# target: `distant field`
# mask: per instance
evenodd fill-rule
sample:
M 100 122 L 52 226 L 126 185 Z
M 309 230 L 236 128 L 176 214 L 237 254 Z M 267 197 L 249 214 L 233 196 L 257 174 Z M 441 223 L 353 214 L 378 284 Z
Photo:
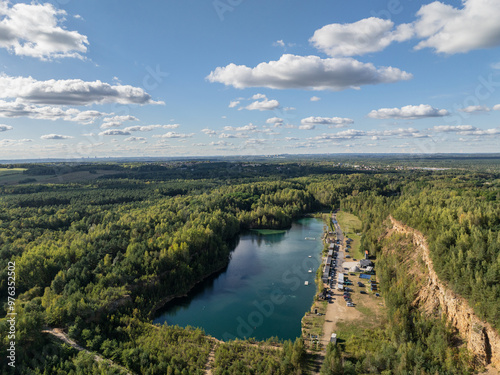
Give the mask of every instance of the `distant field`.
M 13 185 L 18 184 L 22 181 L 28 179 L 33 179 L 37 180 L 28 183 L 50 183 L 57 184 L 66 183 L 83 182 L 95 179 L 99 177 L 114 174 L 119 172 L 107 170 L 97 171 L 97 173 L 90 173 L 87 171 L 81 171 L 57 175 L 26 175 L 21 173 L 26 169 L 12 169 L 0 168 L 0 185 Z
M 11 175 L 19 174 L 26 170 L 27 169 L 21 168 L 0 168 L 0 177 Z

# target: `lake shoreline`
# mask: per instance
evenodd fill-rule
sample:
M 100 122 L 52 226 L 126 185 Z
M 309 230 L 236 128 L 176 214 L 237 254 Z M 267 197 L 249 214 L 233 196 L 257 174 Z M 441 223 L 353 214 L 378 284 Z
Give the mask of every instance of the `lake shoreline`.
M 197 281 L 190 285 L 186 291 L 176 294 L 167 296 L 162 299 L 158 302 L 156 304 L 151 310 L 149 314 L 149 318 L 153 320 L 158 310 L 162 309 L 165 305 L 174 300 L 180 298 L 187 297 L 190 292 L 199 284 L 203 282 L 212 276 L 224 270 L 228 265 L 230 261 L 230 257 L 227 258 L 226 264 L 210 272 Z

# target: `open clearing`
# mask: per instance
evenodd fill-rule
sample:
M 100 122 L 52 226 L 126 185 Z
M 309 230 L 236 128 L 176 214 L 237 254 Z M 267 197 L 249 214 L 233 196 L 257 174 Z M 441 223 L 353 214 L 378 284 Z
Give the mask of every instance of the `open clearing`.
M 23 168 L 0 168 L 0 177 L 14 174 L 18 174 L 23 172 L 27 169 Z
M 339 211 L 336 215 L 337 219 L 338 222 L 344 232 L 344 233 L 353 232 L 358 232 L 362 230 L 362 224 L 359 218 L 356 216 L 352 214 L 343 211 Z
M 336 291 L 333 296 L 333 303 L 329 303 L 326 312 L 323 330 L 323 336 L 321 342 L 324 348 L 328 344 L 332 332 L 337 334 L 337 338 L 340 343 L 345 342 L 350 336 L 367 328 L 375 328 L 381 325 L 385 320 L 385 316 L 384 303 L 382 297 L 376 297 L 374 292 L 370 291 L 369 285 L 366 281 L 359 278 L 358 274 L 354 276 L 346 274 L 349 280 L 353 281 L 353 285 L 348 286 L 354 291 L 350 293 L 354 307 L 348 307 L 344 300 L 342 292 Z M 364 287 L 358 286 L 357 281 L 363 282 Z M 367 294 L 360 294 L 362 290 Z
M 360 243 L 361 237 L 357 233 L 362 232 L 362 224 L 358 217 L 352 214 L 346 212 L 340 211 L 336 215 L 338 222 L 344 233 L 345 237 L 352 239 L 349 250 L 351 257 L 359 260 L 364 257 L 360 250 Z

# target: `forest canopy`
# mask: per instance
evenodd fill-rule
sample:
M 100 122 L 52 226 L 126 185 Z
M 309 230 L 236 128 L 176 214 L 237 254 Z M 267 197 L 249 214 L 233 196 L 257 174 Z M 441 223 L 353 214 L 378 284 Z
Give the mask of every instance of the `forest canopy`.
M 99 373 L 102 369 L 82 354 L 62 346 L 42 332 L 51 327 L 63 328 L 78 343 L 138 373 L 202 374 L 212 344 L 211 339 L 198 329 L 171 327 L 152 328 L 150 312 L 169 298 L 186 293 L 196 282 L 227 265 L 234 240 L 243 231 L 257 228 L 284 229 L 301 216 L 319 211 L 329 212 L 338 207 L 357 214 L 363 221 L 362 248 L 378 257 L 382 245 L 378 240 L 383 222 L 389 214 L 424 233 L 428 237 L 437 273 L 454 291 L 468 299 L 478 315 L 500 329 L 500 178 L 493 170 L 498 166 L 470 170 L 440 170 L 380 168 L 368 166 L 364 169 L 307 161 L 249 165 L 241 162 L 154 163 L 71 166 L 35 165 L 23 165 L 27 177 L 60 172 L 61 183 L 29 183 L 0 186 L 0 256 L 4 265 L 14 261 L 16 267 L 18 364 L 25 373 Z M 279 367 L 272 352 L 256 350 L 246 357 L 234 356 L 242 344 L 235 343 L 220 347 L 217 353 L 217 373 L 224 374 L 261 356 L 269 359 L 261 368 L 272 373 L 301 373 L 303 366 L 301 343 L 281 343 L 291 367 Z M 105 168 L 117 173 L 86 181 L 64 182 L 66 171 L 97 171 Z M 427 322 L 402 307 L 407 306 L 404 294 L 395 305 L 409 320 L 422 326 L 421 333 L 431 332 Z M 391 332 L 400 336 L 398 340 L 426 347 L 434 345 L 411 335 L 403 336 L 404 326 L 394 326 Z M 7 301 L 8 268 L 0 269 L 0 298 L 5 308 Z M 393 353 L 394 363 L 381 367 L 394 369 L 404 357 Z M 32 361 L 34 352 L 42 353 L 41 347 L 48 352 Z M 166 351 L 159 350 L 166 343 L 177 343 Z M 9 342 L 4 334 L 1 349 L 5 351 Z M 333 364 L 339 353 L 329 348 Z M 447 326 L 436 326 L 435 332 L 447 332 Z M 7 329 L 6 318 L 0 321 L 2 331 Z M 385 269 L 397 267 L 387 259 Z M 433 364 L 425 371 L 438 370 L 439 365 Z M 383 346 L 390 354 L 390 344 Z M 389 278 L 386 288 L 391 289 Z

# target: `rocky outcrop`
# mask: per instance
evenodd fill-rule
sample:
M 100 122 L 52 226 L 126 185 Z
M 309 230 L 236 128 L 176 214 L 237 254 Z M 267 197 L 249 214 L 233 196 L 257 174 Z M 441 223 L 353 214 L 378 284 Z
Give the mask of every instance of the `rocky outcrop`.
M 491 364 L 500 370 L 500 335 L 489 323 L 485 322 L 478 318 L 466 300 L 449 289 L 439 279 L 434 269 L 426 239 L 422 233 L 407 226 L 391 217 L 390 218 L 393 228 L 397 232 L 411 236 L 413 243 L 419 251 L 420 256 L 423 260 L 428 271 L 428 279 L 417 295 L 414 304 L 425 311 L 430 314 L 444 314 L 449 322 L 456 328 L 463 339 L 467 344 L 467 348 L 475 355 L 477 360 L 483 365 Z

